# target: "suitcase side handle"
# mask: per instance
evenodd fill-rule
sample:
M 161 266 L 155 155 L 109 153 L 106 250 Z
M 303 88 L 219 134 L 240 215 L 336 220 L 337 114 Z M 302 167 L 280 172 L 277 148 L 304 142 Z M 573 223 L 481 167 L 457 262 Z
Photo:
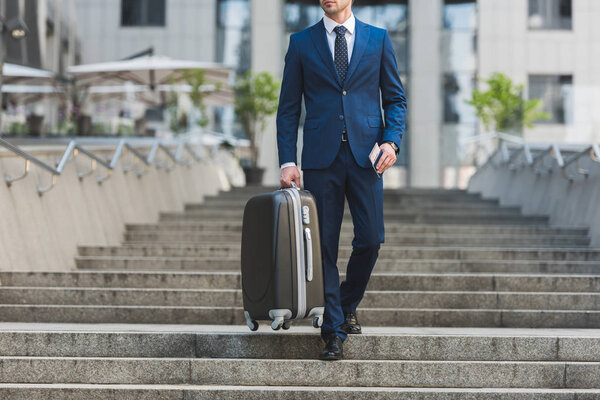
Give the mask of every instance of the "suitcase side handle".
M 310 228 L 304 228 L 304 234 L 306 242 L 306 280 L 310 282 L 313 278 L 313 265 L 312 244 L 312 240 Z

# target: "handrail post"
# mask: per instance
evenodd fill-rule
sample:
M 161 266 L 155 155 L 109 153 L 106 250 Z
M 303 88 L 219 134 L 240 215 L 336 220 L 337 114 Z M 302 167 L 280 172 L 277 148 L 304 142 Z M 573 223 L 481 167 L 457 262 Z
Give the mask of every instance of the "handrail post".
M 502 158 L 502 162 L 506 164 L 509 160 L 509 153 L 508 148 L 505 141 L 501 139 L 500 140 L 500 146 Z
M 552 144 L 551 147 L 552 148 L 551 153 L 554 159 L 555 158 L 556 160 L 558 165 L 562 168 L 564 165 L 564 161 L 560 150 L 557 144 Z
M 78 177 L 81 182 L 83 179 L 84 178 L 91 175 L 96 169 L 96 161 L 95 159 L 91 159 L 91 165 L 90 170 L 84 173 L 80 172 L 77 172 Z
M 527 143 L 523 143 L 523 147 L 526 161 L 528 165 L 531 165 L 533 162 L 533 158 L 528 144 Z
M 596 144 L 592 144 L 590 152 L 590 157 L 593 161 L 598 162 L 600 162 L 600 145 Z
M 41 197 L 44 193 L 49 191 L 55 186 L 56 182 L 56 178 L 57 174 L 52 174 L 51 178 L 51 182 L 49 186 L 45 187 L 37 186 L 38 195 Z
M 25 169 L 22 175 L 15 177 L 11 177 L 7 174 L 5 174 L 5 181 L 7 186 L 9 187 L 11 186 L 13 182 L 23 179 L 28 175 L 30 168 L 30 160 L 26 158 L 25 163 Z

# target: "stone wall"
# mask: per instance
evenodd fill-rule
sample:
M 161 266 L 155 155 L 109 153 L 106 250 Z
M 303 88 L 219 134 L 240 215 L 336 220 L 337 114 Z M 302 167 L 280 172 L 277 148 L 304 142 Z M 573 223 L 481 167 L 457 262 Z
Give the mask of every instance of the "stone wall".
M 589 176 L 585 178 L 575 173 L 575 165 L 571 165 L 565 172 L 554 161 L 552 172 L 539 175 L 530 167 L 522 167 L 511 171 L 508 166 L 499 162 L 499 153 L 494 156 L 476 172 L 469 182 L 468 192 L 481 193 L 484 198 L 499 198 L 501 205 L 509 206 L 520 206 L 525 214 L 544 214 L 550 216 L 550 223 L 554 225 L 575 226 L 584 226 L 590 228 L 591 246 L 600 248 L 600 163 L 592 161 L 588 156 L 582 156 L 580 166 L 589 171 Z M 570 181 L 566 176 L 578 175 L 574 181 Z
M 62 270 L 74 268 L 74 260 L 78 245 L 118 245 L 121 241 L 126 223 L 155 223 L 161 211 L 180 211 L 186 202 L 202 202 L 203 196 L 229 189 L 229 184 L 222 169 L 209 159 L 201 162 L 194 162 L 191 167 L 178 165 L 169 172 L 162 168 L 146 167 L 147 173 L 140 177 L 133 172 L 124 172 L 121 163 L 112 173 L 111 177 L 101 184 L 96 183 L 96 174 L 87 177 L 80 181 L 76 171 L 86 172 L 90 166 L 89 159 L 81 154 L 66 165 L 62 175 L 58 176 L 55 187 L 40 197 L 35 186 L 45 186 L 51 182 L 51 174 L 32 163 L 28 177 L 9 186 L 0 183 L 0 270 Z M 0 153 L 0 173 L 18 177 L 26 166 L 24 159 L 2 149 Z M 23 149 L 52 165 L 62 156 L 65 146 Z M 113 151 L 89 148 L 96 154 L 107 156 Z M 100 165 L 97 172 L 104 176 L 108 172 Z

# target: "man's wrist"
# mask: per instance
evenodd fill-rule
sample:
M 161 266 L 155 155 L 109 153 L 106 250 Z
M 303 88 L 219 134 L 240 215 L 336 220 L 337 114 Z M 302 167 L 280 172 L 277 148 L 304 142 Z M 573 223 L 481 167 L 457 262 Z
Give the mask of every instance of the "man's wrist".
M 382 143 L 389 143 L 397 155 L 399 152 L 399 148 L 397 144 L 395 142 L 391 141 L 385 141 Z
M 294 162 L 289 162 L 282 164 L 280 168 L 283 169 L 289 167 L 296 167 L 296 163 Z

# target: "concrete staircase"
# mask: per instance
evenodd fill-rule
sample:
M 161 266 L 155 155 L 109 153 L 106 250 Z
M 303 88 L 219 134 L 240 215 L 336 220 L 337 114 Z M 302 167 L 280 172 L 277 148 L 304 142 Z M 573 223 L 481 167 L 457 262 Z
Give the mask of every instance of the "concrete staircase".
M 346 361 L 325 364 L 315 359 L 322 346 L 317 331 L 305 324 L 295 324 L 289 332 L 272 332 L 265 323 L 257 333 L 250 333 L 243 319 L 239 268 L 241 217 L 247 198 L 274 188 L 242 188 L 208 199 L 202 204 L 188 204 L 182 213 L 162 213 L 158 223 L 127 225 L 122 247 L 80 246 L 76 272 L 0 272 L 0 388 L 0 398 L 29 399 L 67 398 L 166 399 L 366 398 L 409 399 L 600 399 L 600 249 L 590 249 L 587 228 L 551 226 L 546 216 L 523 216 L 518 208 L 500 207 L 497 202 L 460 191 L 405 189 L 385 193 L 386 241 L 358 315 L 366 333 L 350 337 L 345 346 Z M 343 223 L 339 265 L 342 272 L 351 250 L 352 226 L 349 214 Z

